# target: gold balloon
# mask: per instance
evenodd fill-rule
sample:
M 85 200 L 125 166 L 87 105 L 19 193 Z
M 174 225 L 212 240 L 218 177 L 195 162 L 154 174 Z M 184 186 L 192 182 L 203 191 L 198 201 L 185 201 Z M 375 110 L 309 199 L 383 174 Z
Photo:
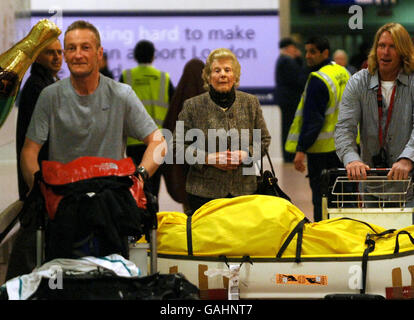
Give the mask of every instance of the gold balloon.
M 24 75 L 29 67 L 36 59 L 40 52 L 51 43 L 56 40 L 62 31 L 52 22 L 46 19 L 42 19 L 32 28 L 29 34 L 8 50 L 0 55 L 0 128 L 2 127 L 12 109 L 19 88 Z

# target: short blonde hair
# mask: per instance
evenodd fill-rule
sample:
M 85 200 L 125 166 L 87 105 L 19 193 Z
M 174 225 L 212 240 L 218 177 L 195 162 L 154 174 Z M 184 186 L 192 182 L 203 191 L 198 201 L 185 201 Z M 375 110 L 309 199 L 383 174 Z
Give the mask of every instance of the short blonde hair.
M 92 24 L 84 20 L 78 20 L 76 21 L 75 21 L 68 27 L 66 31 L 65 30 L 64 38 L 66 38 L 66 34 L 71 31 L 78 29 L 85 29 L 89 30 L 93 32 L 96 38 L 97 49 L 101 47 L 101 40 L 99 32 L 97 28 Z
M 202 73 L 202 78 L 204 82 L 204 88 L 209 91 L 209 80 L 211 73 L 211 67 L 212 63 L 216 60 L 226 59 L 230 59 L 232 61 L 233 71 L 235 78 L 235 88 L 239 86 L 240 81 L 241 67 L 235 55 L 231 50 L 224 48 L 219 48 L 210 52 L 209 56 L 207 58 L 205 66 Z
M 379 39 L 383 33 L 383 32 L 387 31 L 390 33 L 395 45 L 397 51 L 401 58 L 402 66 L 404 74 L 411 74 L 414 70 L 414 47 L 413 42 L 409 34 L 405 28 L 401 24 L 397 23 L 388 23 L 381 27 L 377 32 L 375 36 L 373 45 L 368 56 L 368 71 L 373 75 L 378 68 L 377 50 Z

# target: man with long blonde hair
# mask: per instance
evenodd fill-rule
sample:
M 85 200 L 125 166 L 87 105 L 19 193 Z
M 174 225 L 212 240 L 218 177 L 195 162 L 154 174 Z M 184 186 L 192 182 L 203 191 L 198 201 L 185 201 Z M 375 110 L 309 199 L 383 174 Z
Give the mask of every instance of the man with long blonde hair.
M 396 180 L 407 179 L 410 172 L 413 168 L 414 154 L 413 108 L 414 104 L 414 47 L 411 37 L 405 28 L 397 23 L 388 23 L 380 28 L 376 33 L 372 47 L 368 57 L 368 69 L 364 69 L 355 74 L 348 82 L 341 102 L 339 115 L 335 135 L 335 142 L 338 155 L 345 165 L 349 179 L 366 179 L 366 170 L 372 168 L 392 168 L 388 174 L 388 179 Z M 356 139 L 358 132 L 358 126 L 360 131 L 361 145 L 361 154 L 358 153 Z
M 372 75 L 379 69 L 381 76 L 381 80 L 385 80 L 383 76 L 385 77 L 388 70 L 390 69 L 385 67 L 379 68 L 380 62 L 378 58 L 377 51 L 379 45 L 379 41 L 381 36 L 384 32 L 388 32 L 394 42 L 394 46 L 397 52 L 400 57 L 400 64 L 396 67 L 389 71 L 398 73 L 402 69 L 403 72 L 408 75 L 414 71 L 414 48 L 413 43 L 411 37 L 405 28 L 401 24 L 395 23 L 389 23 L 381 27 L 379 30 L 378 30 L 374 39 L 374 45 L 371 49 L 369 53 L 368 60 L 368 70 Z M 380 43 L 381 47 L 385 44 Z

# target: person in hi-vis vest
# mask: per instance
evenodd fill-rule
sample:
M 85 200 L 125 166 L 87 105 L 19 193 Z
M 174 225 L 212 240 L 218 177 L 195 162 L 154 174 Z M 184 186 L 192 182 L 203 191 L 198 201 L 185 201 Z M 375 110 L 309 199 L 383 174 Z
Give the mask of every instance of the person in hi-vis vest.
M 312 200 L 314 207 L 314 221 L 320 221 L 322 217 L 322 207 L 321 174 L 324 169 L 343 167 L 336 153 L 334 139 L 334 131 L 337 120 L 339 103 L 348 80 L 350 76 L 347 70 L 330 59 L 330 45 L 327 39 L 320 37 L 312 37 L 305 43 L 306 61 L 311 70 L 289 132 L 285 147 L 286 151 L 295 153 L 294 164 L 296 170 L 302 172 L 306 171 L 305 158 L 307 158 L 308 173 L 312 195 Z
M 147 111 L 159 128 L 161 129 L 168 110 L 170 100 L 174 92 L 174 88 L 170 79 L 170 75 L 166 72 L 159 70 L 152 65 L 155 57 L 155 48 L 153 43 L 147 40 L 141 40 L 136 45 L 134 49 L 134 57 L 138 64 L 137 66 L 131 69 L 123 70 L 119 81 L 130 85 L 145 107 Z M 126 152 L 127 156 L 132 158 L 139 164 L 145 151 L 146 147 L 143 142 L 128 136 Z M 159 168 L 155 174 L 149 179 L 149 183 L 152 193 L 158 197 L 161 177 L 161 169 Z

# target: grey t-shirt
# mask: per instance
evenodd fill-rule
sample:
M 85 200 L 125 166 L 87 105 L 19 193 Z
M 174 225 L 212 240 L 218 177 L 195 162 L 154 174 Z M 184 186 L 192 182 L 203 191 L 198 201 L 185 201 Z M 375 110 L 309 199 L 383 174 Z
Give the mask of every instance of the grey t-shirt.
M 158 128 L 130 86 L 115 81 L 101 74 L 98 87 L 91 95 L 81 96 L 76 93 L 69 78 L 61 80 L 45 88 L 41 93 L 37 102 L 26 136 L 37 143 L 42 144 L 49 138 L 49 160 L 66 163 L 83 156 L 93 156 L 110 158 L 117 160 L 124 158 L 126 141 L 128 136 L 142 140 Z

